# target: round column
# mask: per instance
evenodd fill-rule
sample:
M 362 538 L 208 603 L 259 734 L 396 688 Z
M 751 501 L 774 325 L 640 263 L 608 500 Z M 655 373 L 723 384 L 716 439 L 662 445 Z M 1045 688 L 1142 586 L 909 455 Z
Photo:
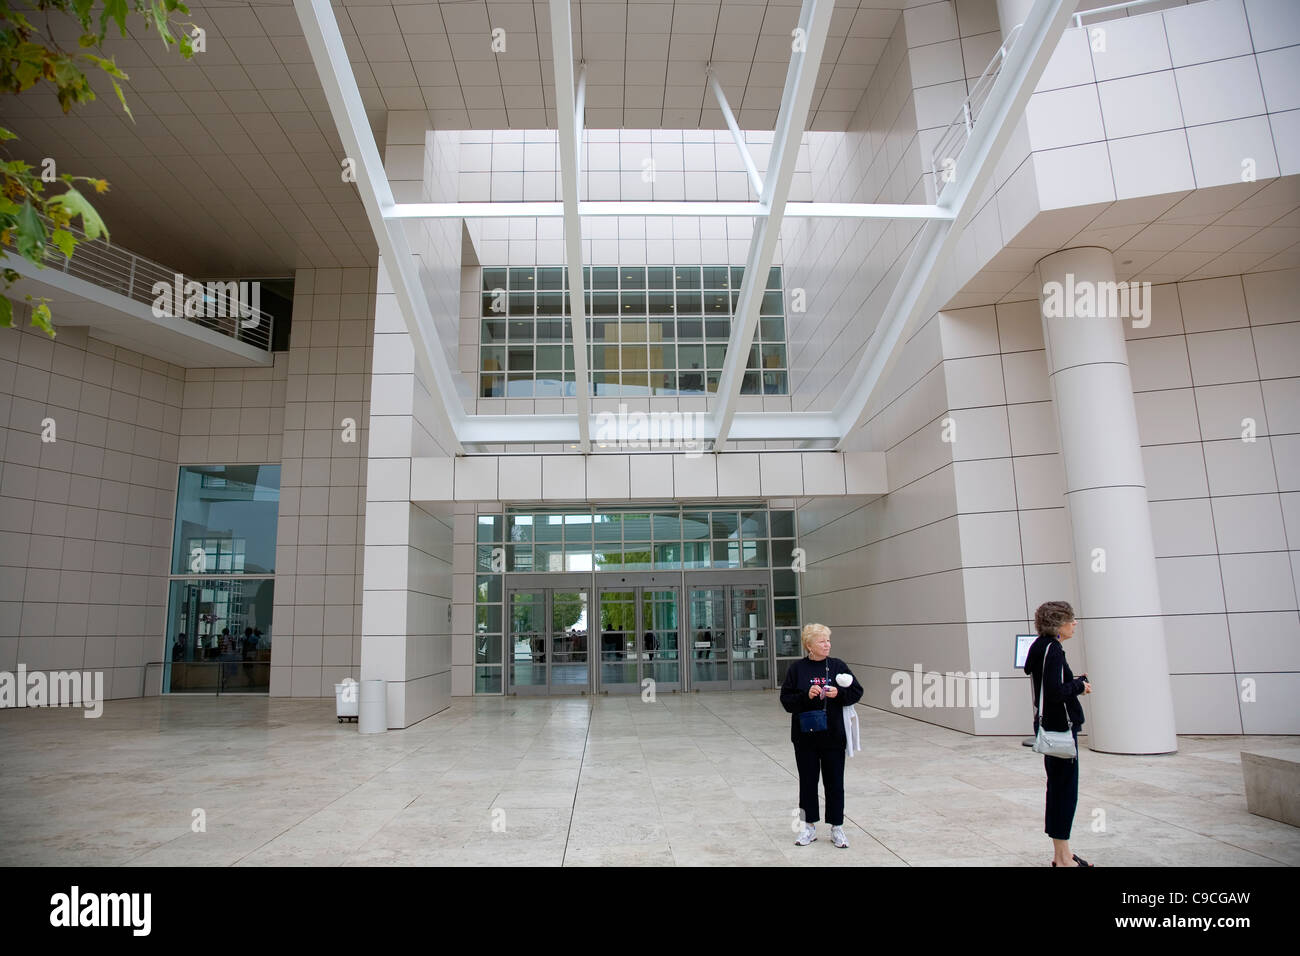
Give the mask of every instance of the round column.
M 1086 670 L 1093 683 L 1087 727 L 1091 748 L 1102 752 L 1144 754 L 1177 751 L 1162 611 L 1140 443 L 1124 334 L 1124 317 L 1110 314 L 1115 277 L 1111 252 L 1100 247 L 1069 249 L 1046 257 L 1037 264 L 1049 380 L 1060 438 L 1078 598 L 1079 636 L 1086 652 Z

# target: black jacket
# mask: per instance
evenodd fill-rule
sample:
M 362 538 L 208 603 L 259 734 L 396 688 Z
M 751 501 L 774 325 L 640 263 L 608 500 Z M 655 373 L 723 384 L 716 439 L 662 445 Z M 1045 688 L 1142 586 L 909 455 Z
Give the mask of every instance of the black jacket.
M 838 687 L 838 696 L 824 700 L 808 698 L 809 689 L 814 683 L 821 684 L 828 679 L 833 683 L 838 673 L 853 673 L 842 660 L 832 657 L 816 662 L 806 657 L 790 665 L 781 689 L 781 702 L 785 710 L 791 714 L 791 739 L 794 744 L 826 749 L 846 746 L 843 718 L 843 707 L 855 704 L 863 697 L 864 689 L 855 677 L 848 688 Z M 801 732 L 798 715 L 803 712 L 822 709 L 824 702 L 827 707 L 827 731 L 808 733 Z
M 1043 714 L 1043 728 L 1049 731 L 1067 731 L 1067 715 L 1076 731 L 1084 722 L 1084 715 L 1079 696 L 1083 692 L 1084 679 L 1074 677 L 1066 659 L 1063 646 L 1055 637 L 1041 634 L 1031 646 L 1023 670 L 1032 678 L 1036 708 L 1040 692 L 1044 695 Z M 1044 676 L 1044 655 L 1047 656 L 1045 689 L 1041 683 Z M 1039 723 L 1035 720 L 1034 728 L 1035 734 Z

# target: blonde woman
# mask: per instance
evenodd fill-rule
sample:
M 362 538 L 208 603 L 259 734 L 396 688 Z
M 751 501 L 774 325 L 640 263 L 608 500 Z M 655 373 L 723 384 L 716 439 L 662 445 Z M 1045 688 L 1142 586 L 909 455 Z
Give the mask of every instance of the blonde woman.
M 805 846 L 815 841 L 815 825 L 820 819 L 817 787 L 820 774 L 825 792 L 827 821 L 830 825 L 833 845 L 840 848 L 849 847 L 843 831 L 844 799 L 844 774 L 846 743 L 843 708 L 859 702 L 863 694 L 863 688 L 844 662 L 830 656 L 830 629 L 823 624 L 811 623 L 802 628 L 802 644 L 807 656 L 789 666 L 781 691 L 781 704 L 791 715 L 791 734 L 800 781 L 799 803 L 804 825 L 795 845 Z

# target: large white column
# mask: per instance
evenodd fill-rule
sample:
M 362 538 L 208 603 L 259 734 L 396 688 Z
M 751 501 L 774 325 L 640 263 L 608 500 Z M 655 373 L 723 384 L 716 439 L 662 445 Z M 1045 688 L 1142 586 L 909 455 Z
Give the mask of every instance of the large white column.
M 1088 728 L 1092 750 L 1117 753 L 1164 753 L 1177 751 L 1162 611 L 1144 473 L 1122 318 L 1109 313 L 1105 283 L 1115 283 L 1112 254 L 1103 248 L 1069 249 L 1046 257 L 1037 264 L 1049 379 L 1061 442 L 1078 596 L 1079 637 L 1085 642 L 1088 674 L 1093 683 Z

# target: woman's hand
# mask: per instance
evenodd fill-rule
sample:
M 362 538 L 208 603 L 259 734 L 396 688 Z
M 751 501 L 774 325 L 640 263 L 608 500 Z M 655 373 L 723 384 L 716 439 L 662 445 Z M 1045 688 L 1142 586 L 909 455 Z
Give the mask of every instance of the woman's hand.
M 839 690 L 835 685 L 828 685 L 824 690 L 824 695 L 829 699 L 833 699 L 838 696 Z
M 1085 681 L 1083 688 L 1083 694 L 1087 695 L 1091 693 L 1091 686 L 1090 682 Z
M 809 699 L 817 699 L 820 695 L 821 691 L 819 686 L 814 684 L 815 685 L 810 686 L 808 695 Z

